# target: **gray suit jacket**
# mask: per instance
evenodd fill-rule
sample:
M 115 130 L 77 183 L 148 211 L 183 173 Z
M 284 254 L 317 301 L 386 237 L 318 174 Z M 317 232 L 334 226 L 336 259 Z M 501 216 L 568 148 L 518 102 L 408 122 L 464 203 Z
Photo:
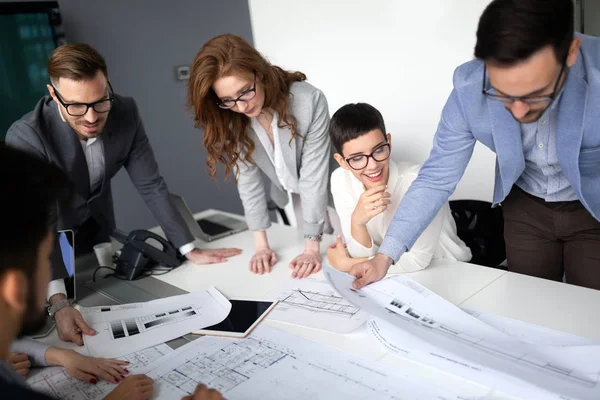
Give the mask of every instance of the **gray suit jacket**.
M 294 82 L 290 89 L 290 111 L 297 121 L 297 135 L 291 141 L 291 131 L 287 129 L 279 129 L 283 157 L 290 172 L 297 174 L 302 208 L 303 226 L 304 234 L 311 235 L 322 234 L 328 204 L 333 207 L 333 200 L 329 189 L 330 175 L 337 165 L 334 159 L 328 130 L 330 118 L 326 99 L 322 92 L 306 82 Z M 280 184 L 273 164 L 253 129 L 249 127 L 249 135 L 256 145 L 255 150 L 251 157 L 256 165 L 238 161 L 239 174 L 237 184 L 245 212 L 246 221 L 251 230 L 265 230 L 271 225 L 267 205 L 269 201 L 282 208 L 288 203 L 288 194 Z
M 95 192 L 91 193 L 88 169 L 84 153 L 77 135 L 61 118 L 58 112 L 57 105 L 49 96 L 43 97 L 32 112 L 28 113 L 10 127 L 6 137 L 7 144 L 39 156 L 60 167 L 71 177 L 75 191 L 75 198 L 71 208 L 59 210 L 58 229 L 78 229 L 91 215 L 108 233 L 116 227 L 110 181 L 121 168 L 125 167 L 133 183 L 172 243 L 178 248 L 194 240 L 183 219 L 169 199 L 168 187 L 160 174 L 153 152 L 141 121 L 135 101 L 131 98 L 115 95 L 115 101 L 109 115 L 102 135 L 105 158 L 105 170 L 103 182 Z

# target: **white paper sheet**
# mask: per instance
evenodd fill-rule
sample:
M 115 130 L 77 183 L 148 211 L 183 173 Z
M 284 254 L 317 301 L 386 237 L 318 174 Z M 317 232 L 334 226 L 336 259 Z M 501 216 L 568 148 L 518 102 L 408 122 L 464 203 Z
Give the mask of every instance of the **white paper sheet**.
M 259 325 L 247 339 L 236 339 L 220 337 L 203 337 L 191 342 L 160 359 L 147 375 L 155 380 L 156 400 L 178 399 L 191 393 L 199 382 L 220 390 L 228 400 L 262 400 L 275 399 L 279 400 L 360 399 L 398 400 L 403 399 L 460 399 L 456 395 L 395 373 L 385 368 L 320 344 L 309 341 L 275 328 Z
M 214 286 L 206 290 L 142 303 L 135 303 L 106 307 L 81 308 L 81 312 L 85 320 L 98 333 L 93 336 L 84 335 L 84 341 L 89 354 L 95 357 L 113 358 L 162 343 L 184 335 L 218 323 L 225 319 L 231 310 L 231 304 Z
M 550 346 L 585 346 L 596 345 L 599 343 L 593 340 L 567 333 L 532 324 L 506 317 L 488 313 L 480 312 L 464 308 L 460 308 L 465 312 L 475 317 L 481 321 L 499 330 L 524 342 L 537 345 Z
M 100 381 L 95 385 L 81 381 L 68 375 L 63 367 L 34 368 L 27 380 L 27 384 L 33 389 L 58 399 L 79 400 L 91 400 L 102 399 L 116 387 L 116 385 L 105 381 Z M 156 346 L 133 353 L 127 355 L 118 359 L 131 363 L 125 367 L 130 371 L 130 374 L 137 374 L 146 372 L 146 368 L 161 357 L 173 351 L 167 344 L 161 344 Z
M 529 390 L 538 397 L 541 390 L 551 392 L 563 399 L 600 399 L 600 346 L 596 344 L 583 346 L 543 346 L 524 342 L 463 311 L 405 276 L 399 276 L 378 282 L 358 291 L 351 289 L 352 277 L 325 265 L 324 272 L 331 284 L 349 301 L 390 325 L 381 327 L 384 333 L 378 337 L 384 344 L 407 357 L 420 362 L 501 390 L 509 394 L 522 396 L 523 390 Z
M 370 318 L 369 314 L 363 311 L 340 296 L 327 282 L 309 278 L 301 280 L 292 280 L 277 288 L 265 297 L 279 300 L 278 305 L 269 314 L 268 319 L 280 321 L 338 333 L 349 333 L 360 327 Z

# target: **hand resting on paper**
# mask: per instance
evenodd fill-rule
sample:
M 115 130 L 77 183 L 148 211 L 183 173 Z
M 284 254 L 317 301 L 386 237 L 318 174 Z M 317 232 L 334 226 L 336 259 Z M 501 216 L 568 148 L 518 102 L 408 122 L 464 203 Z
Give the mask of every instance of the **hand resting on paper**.
M 154 381 L 145 375 L 134 375 L 127 378 L 112 391 L 104 400 L 120 400 L 124 399 L 131 400 L 147 400 L 151 399 L 154 393 Z M 199 384 L 192 395 L 183 397 L 182 400 L 224 400 L 224 398 L 216 389 L 208 389 L 204 384 Z
M 96 331 L 89 327 L 78 310 L 71 306 L 63 308 L 56 312 L 55 317 L 54 315 L 59 338 L 64 341 L 76 343 L 79 346 L 83 346 L 83 334 L 92 336 L 96 334 Z M 55 299 L 51 299 L 52 302 Z
M 48 366 L 63 366 L 69 375 L 85 382 L 94 384 L 101 379 L 113 383 L 118 383 L 124 379 L 124 376 L 130 372 L 124 367 L 130 363 L 126 361 L 88 357 L 80 354 L 75 351 L 53 347 L 47 347 L 43 355 L 45 361 Z M 28 377 L 32 364 L 28 354 L 11 352 L 8 357 L 7 362 L 18 374 L 24 378 Z
M 198 384 L 193 394 L 193 395 L 182 398 L 182 400 L 224 400 L 224 398 L 217 390 L 213 389 L 208 389 L 204 384 Z
M 379 252 L 376 256 L 369 260 L 357 264 L 352 267 L 349 274 L 357 278 L 352 285 L 354 289 L 359 289 L 371 283 L 381 280 L 386 276 L 387 272 L 392 264 L 392 259 L 386 255 Z
M 89 383 L 95 384 L 100 379 L 113 383 L 118 383 L 122 381 L 129 372 L 125 367 L 129 362 L 125 361 L 84 356 L 72 350 L 50 347 L 46 352 L 45 356 L 47 364 L 51 366 L 56 365 L 63 366 L 69 375 L 73 377 Z
M 154 381 L 145 375 L 133 375 L 126 378 L 110 393 L 103 400 L 149 400 L 154 395 Z

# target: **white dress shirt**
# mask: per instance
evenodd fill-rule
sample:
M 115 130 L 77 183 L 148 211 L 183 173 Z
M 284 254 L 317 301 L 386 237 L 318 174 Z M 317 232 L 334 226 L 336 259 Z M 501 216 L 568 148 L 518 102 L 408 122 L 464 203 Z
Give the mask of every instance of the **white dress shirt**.
M 88 168 L 90 184 L 90 192 L 92 193 L 100 187 L 104 178 L 105 168 L 105 156 L 102 135 L 98 137 L 80 141 Z M 63 278 L 50 281 L 48 289 L 48 299 L 56 294 L 62 294 L 66 295 L 66 289 Z M 195 243 L 191 242 L 180 247 L 179 250 L 183 256 L 195 249 Z M 62 121 L 66 122 L 62 114 L 60 107 L 57 108 Z
M 251 118 L 251 127 L 256 133 L 267 154 L 274 166 L 277 177 L 279 182 L 286 191 L 293 193 L 299 193 L 299 180 L 296 174 L 289 170 L 286 165 L 282 155 L 279 129 L 289 129 L 287 128 L 278 128 L 278 113 L 275 111 L 271 125 L 273 136 L 273 144 L 271 141 L 268 134 L 256 118 Z
M 395 212 L 414 179 L 417 177 L 420 167 L 404 163 L 397 163 L 390 159 L 388 185 L 387 192 L 391 194 L 390 203 L 384 212 L 372 218 L 367 224 L 367 229 L 372 241 L 369 247 L 364 246 L 351 236 L 351 217 L 361 195 L 365 190 L 363 184 L 348 170 L 341 168 L 336 169 L 331 175 L 331 189 L 336 209 L 340 219 L 343 234 L 349 255 L 354 258 L 371 257 L 376 254 L 384 238 L 388 227 L 394 216 Z M 402 255 L 399 261 L 390 267 L 389 273 L 411 272 L 424 269 L 429 265 L 432 259 L 446 259 L 462 261 L 469 261 L 472 256 L 470 250 L 457 235 L 455 222 L 451 214 L 449 206 L 447 203 L 421 235 L 410 250 Z

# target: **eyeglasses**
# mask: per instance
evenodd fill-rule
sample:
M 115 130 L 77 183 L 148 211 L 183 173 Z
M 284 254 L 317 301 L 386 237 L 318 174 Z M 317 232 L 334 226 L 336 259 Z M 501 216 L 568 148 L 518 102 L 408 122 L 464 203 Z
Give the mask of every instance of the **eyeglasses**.
M 62 97 L 56 88 L 52 85 L 51 85 L 55 93 L 57 98 L 62 105 L 66 110 L 69 115 L 74 116 L 83 116 L 88 112 L 89 108 L 93 108 L 94 111 L 98 113 L 106 113 L 112 108 L 112 104 L 114 100 L 114 92 L 110 83 L 111 82 L 107 80 L 109 88 L 109 98 L 100 100 L 93 103 L 72 103 L 68 104 L 63 101 Z
M 384 161 L 390 157 L 390 143 L 385 143 L 375 148 L 369 155 L 361 154 L 346 158 L 345 159 L 346 162 L 352 169 L 357 170 L 363 169 L 367 167 L 369 159 L 370 158 L 377 162 L 380 162 Z
M 493 88 L 486 88 L 486 67 L 484 63 L 482 94 L 492 99 L 501 101 L 505 104 L 510 105 L 516 101 L 520 101 L 530 105 L 541 104 L 550 104 L 556 97 L 558 93 L 559 85 L 562 79 L 563 74 L 566 70 L 566 57 L 563 63 L 552 93 L 547 95 L 529 96 L 525 96 L 521 97 L 515 96 L 499 95 L 493 92 Z
M 252 99 L 256 96 L 256 74 L 254 77 L 254 83 L 253 87 L 241 93 L 239 97 L 235 99 L 221 101 L 217 102 L 218 107 L 225 109 L 231 109 L 236 105 L 238 101 L 242 101 L 246 102 Z

